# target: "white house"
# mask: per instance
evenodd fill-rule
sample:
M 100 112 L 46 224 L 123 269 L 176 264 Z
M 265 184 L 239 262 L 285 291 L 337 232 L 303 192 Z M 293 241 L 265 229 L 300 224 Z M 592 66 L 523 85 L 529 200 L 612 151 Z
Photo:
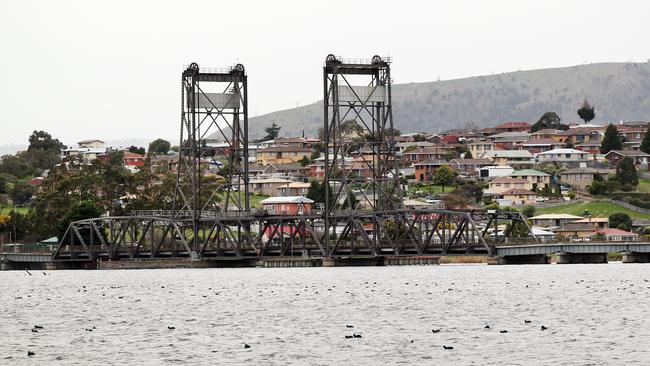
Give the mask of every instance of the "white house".
M 584 151 L 568 148 L 562 148 L 560 149 L 555 149 L 539 153 L 535 155 L 536 160 L 541 163 L 544 162 L 556 162 L 560 163 L 579 162 L 585 162 L 590 160 L 591 155 Z

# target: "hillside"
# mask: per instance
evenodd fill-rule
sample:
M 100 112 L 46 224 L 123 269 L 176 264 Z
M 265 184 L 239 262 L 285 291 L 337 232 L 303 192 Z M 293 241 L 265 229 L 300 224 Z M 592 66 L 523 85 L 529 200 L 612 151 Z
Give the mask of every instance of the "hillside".
M 650 120 L 650 63 L 599 63 L 560 68 L 533 70 L 434 82 L 399 84 L 393 85 L 393 107 L 395 127 L 405 132 L 424 131 L 439 132 L 449 129 L 472 125 L 486 127 L 507 121 L 527 121 L 534 122 L 546 111 L 556 111 L 565 123 L 578 121 L 576 110 L 586 96 L 596 108 L 596 123 L 626 120 Z M 249 125 L 251 138 L 262 136 L 262 129 L 273 121 L 282 126 L 281 135 L 293 134 L 304 129 L 306 134 L 315 136 L 322 125 L 322 101 L 313 104 L 276 112 L 252 118 Z

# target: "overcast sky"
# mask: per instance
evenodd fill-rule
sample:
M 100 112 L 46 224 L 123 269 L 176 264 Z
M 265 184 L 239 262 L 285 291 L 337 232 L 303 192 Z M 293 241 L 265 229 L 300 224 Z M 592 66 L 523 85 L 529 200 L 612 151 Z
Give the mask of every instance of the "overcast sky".
M 518 70 L 554 67 L 605 61 L 647 61 L 650 56 L 647 22 L 650 6 L 647 1 L 525 1 L 521 0 L 501 1 L 277 1 L 46 1 L 0 1 L 0 145 L 24 143 L 33 129 L 44 129 L 69 144 L 80 139 L 169 138 L 176 144 L 180 114 L 180 74 L 184 65 L 194 61 L 205 67 L 226 67 L 239 62 L 245 64 L 249 77 L 249 114 L 253 116 L 314 102 L 322 97 L 322 64 L 327 53 L 353 58 L 368 58 L 375 54 L 393 56 L 392 74 L 396 83 L 433 81 Z

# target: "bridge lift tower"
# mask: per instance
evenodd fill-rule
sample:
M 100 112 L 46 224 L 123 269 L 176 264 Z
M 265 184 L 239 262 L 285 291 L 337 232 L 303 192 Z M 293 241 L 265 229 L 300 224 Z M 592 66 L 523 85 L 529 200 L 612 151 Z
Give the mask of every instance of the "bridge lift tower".
M 194 256 L 201 252 L 202 220 L 220 214 L 234 212 L 244 214 L 250 211 L 249 195 L 248 152 L 248 119 L 247 78 L 243 64 L 239 64 L 228 69 L 200 69 L 198 64 L 192 63 L 182 72 L 182 106 L 180 136 L 179 162 L 172 214 L 172 220 L 183 219 L 192 230 L 191 250 Z M 208 179 L 203 173 L 208 165 L 218 174 Z
M 390 59 L 373 56 L 370 60 L 346 59 L 329 54 L 326 58 L 323 70 L 324 106 L 325 184 L 331 186 L 331 191 L 325 188 L 324 241 L 330 250 L 334 242 L 330 238 L 342 221 L 346 221 L 344 213 L 335 211 L 337 206 L 348 194 L 360 193 L 362 203 L 370 207 L 376 213 L 398 210 L 402 207 L 403 194 L 400 185 L 397 164 L 392 110 L 391 89 Z M 371 222 L 360 223 L 351 218 L 355 215 L 347 215 L 348 219 L 344 229 L 344 235 L 349 230 L 357 234 L 364 230 L 360 224 L 368 225 L 372 224 L 373 236 L 366 239 L 374 241 L 372 247 L 376 248 L 384 225 L 379 216 L 372 217 Z M 357 157 L 351 162 L 345 159 L 351 154 Z M 359 172 L 368 172 L 360 175 Z

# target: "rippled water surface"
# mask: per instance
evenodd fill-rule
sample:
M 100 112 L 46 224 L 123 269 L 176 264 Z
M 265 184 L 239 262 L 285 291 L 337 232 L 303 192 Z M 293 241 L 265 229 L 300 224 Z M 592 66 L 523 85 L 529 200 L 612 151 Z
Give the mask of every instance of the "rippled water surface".
M 591 265 L 487 266 L 478 265 L 265 269 L 222 269 L 83 271 L 20 272 L 0 272 L 0 364 L 242 364 L 380 364 L 384 363 L 439 364 L 548 364 L 571 365 L 612 364 L 648 364 L 650 359 L 650 264 L 607 264 Z M 34 325 L 44 326 L 37 333 L 31 331 Z M 344 338 L 355 333 L 363 338 Z M 446 351 L 442 345 L 455 347 Z M 27 358 L 28 350 L 36 353 Z

